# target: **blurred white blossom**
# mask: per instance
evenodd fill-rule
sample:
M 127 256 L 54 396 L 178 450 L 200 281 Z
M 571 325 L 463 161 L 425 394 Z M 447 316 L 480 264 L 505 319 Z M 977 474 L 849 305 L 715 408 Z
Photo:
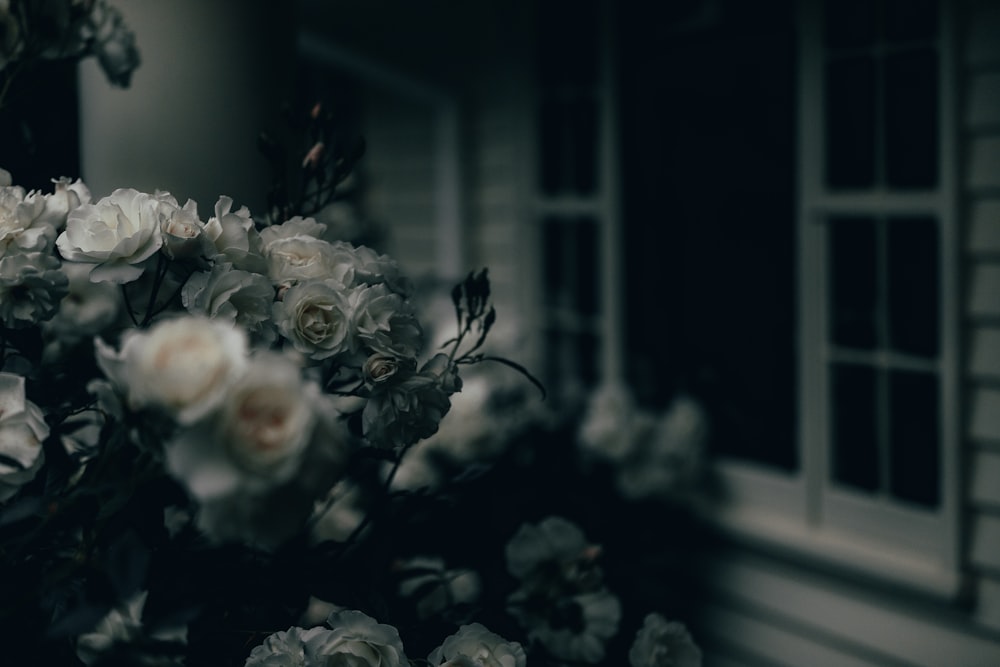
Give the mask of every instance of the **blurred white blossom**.
M 26 398 L 24 378 L 10 373 L 0 373 L 0 456 L 0 502 L 6 501 L 36 476 L 45 459 L 42 443 L 50 432 L 40 408 Z
M 147 331 L 129 329 L 123 337 L 120 350 L 116 352 L 98 338 L 95 342 L 98 362 L 106 375 L 122 387 L 133 409 L 150 405 L 160 407 L 183 424 L 193 423 L 218 407 L 226 397 L 231 387 L 243 374 L 246 365 L 247 343 L 244 331 L 225 322 L 217 322 L 203 317 L 183 316 L 162 321 Z
M 526 667 L 527 661 L 524 650 L 518 642 L 509 641 L 490 631 L 479 622 L 460 626 L 456 633 L 446 638 L 443 643 L 428 656 L 428 660 L 433 667 L 445 665 L 470 665 L 474 667 Z
M 187 626 L 169 625 L 164 627 L 146 628 L 141 620 L 149 591 L 140 591 L 132 597 L 109 611 L 98 623 L 92 631 L 78 636 L 76 644 L 76 652 L 79 659 L 86 665 L 94 664 L 117 644 L 128 644 L 142 640 L 152 640 L 166 642 L 187 643 Z M 183 664 L 179 658 L 167 655 L 147 655 L 137 664 L 142 667 L 165 667 Z
M 643 625 L 638 631 L 628 654 L 630 667 L 702 667 L 702 654 L 686 627 L 679 622 L 668 622 L 661 614 L 651 613 L 645 617 Z

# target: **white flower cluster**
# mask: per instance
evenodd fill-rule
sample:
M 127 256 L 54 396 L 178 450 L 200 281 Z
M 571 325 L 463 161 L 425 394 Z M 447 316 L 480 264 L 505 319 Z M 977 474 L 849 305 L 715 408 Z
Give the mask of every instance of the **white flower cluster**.
M 620 493 L 627 499 L 660 498 L 682 501 L 690 495 L 701 474 L 709 432 L 708 416 L 702 406 L 693 396 L 679 394 L 661 415 L 637 407 L 625 386 L 608 384 L 598 389 L 591 397 L 578 433 L 578 443 L 585 452 L 614 466 L 616 484 Z
M 91 354 L 107 382 L 90 385 L 100 398 L 101 413 L 127 423 L 131 414 L 159 414 L 170 424 L 161 447 L 165 466 L 198 503 L 197 524 L 212 538 L 275 546 L 300 528 L 316 502 L 343 478 L 350 456 L 366 443 L 395 455 L 436 431 L 461 383 L 453 360 L 443 352 L 420 364 L 422 333 L 410 295 L 412 288 L 393 260 L 366 247 L 321 239 L 325 226 L 301 216 L 260 230 L 246 208 L 234 209 L 232 199 L 220 196 L 211 218 L 203 222 L 194 201 L 181 205 L 168 193 L 119 189 L 94 202 L 84 183 L 58 180 L 52 193 L 26 192 L 0 171 L 0 330 L 37 330 L 44 346 L 42 363 L 54 368 L 78 362 L 80 354 Z M 26 484 L 40 465 L 44 420 L 20 418 L 25 437 L 0 441 L 0 483 Z M 363 401 L 363 440 L 351 435 L 334 396 L 345 392 Z M 23 378 L 11 375 L 11 409 L 0 422 L 39 412 L 23 397 Z M 2 370 L 15 365 L 17 355 L 4 348 Z M 96 439 L 100 424 L 82 424 L 91 438 Z M 149 432 L 131 435 L 138 445 L 150 439 Z M 72 443 L 80 451 L 98 443 Z
M 341 610 L 332 612 L 326 622 L 327 627 L 319 626 L 307 629 L 296 627 L 269 635 L 261 645 L 254 648 L 244 667 L 267 667 L 283 665 L 306 667 L 322 667 L 328 665 L 350 665 L 354 667 L 406 667 L 410 664 L 396 628 L 379 622 L 357 610 Z M 518 642 L 509 642 L 479 624 L 462 625 L 456 633 L 448 637 L 427 658 L 428 664 L 437 667 L 526 667 L 526 656 Z
M 124 22 L 121 12 L 105 0 L 0 0 L 0 70 L 31 60 L 79 59 L 89 56 L 95 56 L 108 79 L 115 86 L 125 87 L 129 85 L 132 73 L 139 64 L 139 57 L 134 34 Z

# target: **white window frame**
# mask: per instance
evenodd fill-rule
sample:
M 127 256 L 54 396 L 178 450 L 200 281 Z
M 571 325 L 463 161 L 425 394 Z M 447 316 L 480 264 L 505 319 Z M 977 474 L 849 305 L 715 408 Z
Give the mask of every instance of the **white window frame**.
M 616 55 L 614 2 L 603 0 L 598 3 L 598 38 L 597 81 L 584 91 L 594 99 L 598 116 L 595 140 L 595 162 L 597 170 L 594 192 L 588 195 L 546 195 L 541 190 L 535 148 L 542 129 L 537 119 L 543 97 L 559 92 L 541 90 L 536 86 L 524 111 L 530 121 L 526 123 L 522 153 L 533 158 L 525 161 L 530 166 L 522 171 L 521 189 L 529 194 L 527 237 L 531 239 L 531 268 L 527 270 L 524 284 L 529 286 L 532 329 L 541 332 L 551 329 L 567 332 L 586 332 L 595 336 L 598 348 L 596 363 L 598 384 L 616 384 L 624 382 L 623 346 L 624 306 L 622 296 L 624 289 L 622 261 L 623 246 L 620 195 L 620 175 L 617 98 L 615 73 Z M 578 216 L 588 216 L 597 226 L 597 266 L 594 270 L 599 275 L 596 317 L 585 317 L 573 312 L 546 313 L 535 286 L 542 283 L 543 275 L 539 268 L 544 259 L 538 249 L 543 247 L 543 221 L 549 217 L 560 217 L 569 220 Z M 554 353 L 535 343 L 532 357 L 541 368 L 541 355 Z M 568 400 L 583 398 L 583 394 L 571 386 L 563 388 Z M 540 38 L 534 25 L 534 39 Z
M 720 460 L 715 468 L 727 489 L 726 506 L 710 511 L 710 517 L 726 532 L 769 549 L 939 597 L 952 598 L 961 593 L 960 539 L 959 318 L 956 145 L 957 134 L 953 17 L 950 3 L 942 0 L 939 44 L 939 185 L 931 191 L 904 193 L 874 190 L 832 192 L 823 185 L 824 129 L 822 3 L 805 0 L 799 3 L 799 116 L 797 243 L 796 273 L 799 314 L 798 361 L 799 470 L 789 473 L 733 460 Z M 826 228 L 825 217 L 841 215 L 932 215 L 939 221 L 941 342 L 938 370 L 941 392 L 941 498 L 937 509 L 923 511 L 833 486 L 829 480 L 828 348 L 826 342 L 828 302 Z

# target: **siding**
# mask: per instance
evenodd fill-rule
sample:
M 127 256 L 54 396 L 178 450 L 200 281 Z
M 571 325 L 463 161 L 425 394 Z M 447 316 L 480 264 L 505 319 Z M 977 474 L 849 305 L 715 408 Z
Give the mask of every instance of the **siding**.
M 529 80 L 527 68 L 511 56 L 499 63 L 485 65 L 468 94 L 469 123 L 464 136 L 468 143 L 467 159 L 469 240 L 468 247 L 469 269 L 488 268 L 494 304 L 498 314 L 497 323 L 491 333 L 490 350 L 506 354 L 529 368 L 538 368 L 540 336 L 534 323 L 538 321 L 537 295 L 532 292 L 532 286 L 541 284 L 538 245 L 529 206 L 534 155 L 531 151 L 528 105 L 531 101 L 524 82 Z
M 974 617 L 983 626 L 1000 630 L 1000 39 L 1000 4 L 978 0 L 971 0 L 966 7 L 962 58 L 965 93 L 961 134 L 964 163 L 965 260 L 967 264 L 966 317 L 968 347 L 965 374 L 968 407 L 966 414 L 968 521 L 967 555 L 974 594 Z
M 396 259 L 404 271 L 415 280 L 433 273 L 437 258 L 435 217 L 436 213 L 434 170 L 434 119 L 428 107 L 382 94 L 371 93 L 365 97 L 364 132 L 367 147 L 365 156 L 361 163 L 367 189 L 365 202 L 367 213 L 386 233 L 384 251 Z

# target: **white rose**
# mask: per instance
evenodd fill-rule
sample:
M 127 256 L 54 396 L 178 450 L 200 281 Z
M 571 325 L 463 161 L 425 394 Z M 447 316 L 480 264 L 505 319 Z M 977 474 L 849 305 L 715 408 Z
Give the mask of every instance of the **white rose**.
M 591 395 L 578 434 L 578 441 L 583 448 L 604 458 L 617 461 L 625 457 L 632 449 L 635 443 L 633 428 L 629 427 L 635 420 L 637 412 L 629 390 L 621 384 L 608 384 L 601 387 Z
M 203 234 L 205 225 L 198 217 L 196 203 L 192 200 L 188 200 L 184 206 L 175 210 L 161 221 L 161 234 L 163 238 L 163 252 L 172 259 L 195 259 L 213 254 L 211 241 Z
M 327 634 L 318 635 L 307 641 L 306 657 L 315 661 L 306 664 L 347 665 L 354 667 L 408 667 L 409 663 L 406 657 L 397 629 L 392 626 L 380 623 L 360 611 L 346 610 L 332 613 L 326 622 L 333 629 Z
M 68 278 L 59 270 L 60 262 L 49 253 L 11 253 L 0 258 L 0 322 L 8 328 L 25 328 L 50 319 L 57 313 L 61 299 L 67 294 Z
M 358 611 L 344 610 L 332 613 L 327 620 L 332 629 L 323 626 L 307 629 L 295 627 L 268 636 L 262 645 L 254 648 L 244 667 L 314 667 L 340 665 L 347 667 L 409 667 L 397 630 L 391 626 L 377 623 L 374 619 Z
M 411 303 L 392 291 L 384 285 L 376 285 L 371 287 L 367 287 L 358 292 L 355 308 L 355 333 L 358 343 L 373 352 L 402 357 L 414 357 L 421 347 L 423 333 Z
M 117 320 L 121 310 L 121 302 L 118 288 L 113 283 L 94 283 L 89 280 L 90 265 L 64 261 L 60 268 L 61 272 L 68 278 L 68 292 L 59 304 L 59 309 L 55 316 L 46 324 L 45 330 L 51 337 L 60 341 L 73 340 L 92 336 L 101 332 Z
M 651 613 L 645 617 L 643 626 L 637 633 L 629 652 L 629 663 L 631 667 L 700 667 L 702 663 L 701 649 L 695 644 L 686 626 L 677 622 L 668 622 L 661 614 Z
M 637 444 L 619 466 L 616 482 L 621 493 L 628 498 L 656 497 L 684 500 L 686 494 L 693 492 L 702 469 L 709 432 L 708 416 L 699 402 L 691 396 L 681 395 L 675 398 L 665 413 L 657 419 L 643 414 L 633 422 L 633 429 L 642 424 L 646 424 L 642 433 L 633 436 Z
M 268 275 L 274 284 L 287 287 L 301 281 L 333 279 L 345 286 L 353 282 L 350 275 L 351 265 L 337 263 L 332 247 L 328 242 L 304 235 L 280 238 L 266 246 L 265 255 L 268 266 Z
M 317 421 L 316 413 L 318 390 L 314 385 L 302 382 L 300 367 L 286 356 L 263 351 L 252 357 L 243 374 L 228 390 L 223 404 L 211 419 L 179 433 L 167 449 L 167 464 L 172 473 L 186 485 L 199 500 L 231 494 L 242 488 L 265 489 L 287 481 L 298 472 L 304 452 L 312 437 Z
M 182 424 L 191 424 L 219 406 L 246 366 L 246 340 L 243 331 L 225 322 L 218 322 L 201 317 L 186 316 L 162 321 L 147 331 L 130 330 L 124 335 L 120 353 L 116 355 L 97 338 L 98 362 L 105 374 L 123 388 L 132 408 L 153 405 L 164 409 Z
M 89 278 L 95 282 L 127 283 L 138 279 L 143 273 L 142 263 L 158 251 L 162 244 L 161 226 L 164 219 L 170 216 L 176 208 L 172 203 L 132 189 L 119 189 L 94 204 L 84 204 L 69 213 L 65 229 L 56 240 L 60 252 L 66 260 L 95 264 Z
M 352 284 L 376 285 L 383 284 L 391 291 L 405 298 L 411 295 L 413 291 L 413 283 L 405 276 L 401 272 L 396 261 L 387 255 L 381 255 L 365 245 L 357 246 L 345 241 L 335 241 L 331 243 L 334 254 L 334 262 L 338 265 L 350 266 L 351 270 L 346 275 Z
M 0 373 L 0 454 L 4 455 L 0 462 L 0 503 L 12 497 L 23 485 L 34 479 L 44 461 L 44 453 L 41 442 L 48 436 L 49 430 L 41 410 L 25 397 L 25 378 L 9 373 Z
M 353 319 L 356 299 L 336 280 L 313 280 L 294 285 L 285 292 L 282 300 L 274 303 L 272 307 L 273 319 L 282 335 L 292 343 L 295 349 L 317 360 L 327 358 L 352 351 L 354 342 Z
M 404 448 L 432 435 L 437 431 L 439 424 L 450 408 L 449 396 L 460 388 L 460 381 L 452 365 L 447 362 L 447 355 L 439 354 L 426 363 L 419 372 L 397 373 L 391 383 L 375 386 L 362 414 L 362 423 L 364 435 L 374 446 L 386 448 Z
M 60 231 L 64 228 L 69 212 L 83 204 L 90 204 L 92 196 L 88 187 L 79 179 L 72 181 L 65 176 L 58 179 L 53 179 L 54 192 L 44 196 L 44 206 L 43 219 L 55 229 Z
M 518 642 L 509 642 L 477 622 L 466 625 L 462 625 L 456 633 L 445 639 L 442 645 L 434 650 L 428 657 L 430 664 L 436 666 L 457 664 L 460 659 L 467 659 L 469 664 L 478 667 L 525 667 L 527 662 L 524 650 Z
M 412 373 L 416 368 L 416 360 L 412 358 L 401 358 L 384 354 L 373 354 L 368 357 L 362 368 L 362 375 L 366 384 L 373 388 L 390 384 Z
M 301 380 L 301 367 L 285 355 L 263 351 L 252 358 L 244 375 L 230 390 L 223 405 L 210 418 L 178 431 L 166 447 L 166 468 L 200 504 L 196 522 L 209 537 L 217 541 L 240 540 L 269 550 L 298 531 L 313 511 L 316 501 L 341 479 L 356 443 L 328 397 L 314 383 Z
M 321 239 L 327 227 L 312 218 L 296 216 L 281 224 L 268 226 L 259 233 L 266 253 L 275 242 L 285 239 L 306 237 L 314 239 Z
M 237 269 L 230 263 L 220 262 L 214 265 L 210 271 L 194 273 L 184 285 L 181 292 L 182 304 L 191 314 L 203 314 L 211 318 L 232 323 L 244 328 L 259 340 L 271 342 L 275 336 L 271 323 L 271 310 L 274 297 L 274 288 L 266 276 Z
M 0 186 L 0 257 L 17 252 L 47 252 L 56 236 L 55 228 L 47 223 L 44 215 L 46 202 L 44 197 L 35 193 L 28 193 L 20 186 Z
M 307 662 L 306 653 L 306 643 L 317 636 L 328 634 L 329 630 L 322 627 L 306 629 L 298 627 L 292 627 L 285 631 L 279 631 L 268 636 L 261 645 L 254 647 L 243 667 L 307 667 L 314 663 Z
M 206 223 L 203 233 L 214 245 L 216 254 L 223 257 L 222 261 L 230 263 L 238 269 L 255 273 L 266 274 L 267 268 L 262 252 L 262 242 L 254 223 L 246 206 L 240 207 L 237 211 L 232 211 L 233 201 L 229 196 L 220 196 L 214 208 L 215 215 Z

